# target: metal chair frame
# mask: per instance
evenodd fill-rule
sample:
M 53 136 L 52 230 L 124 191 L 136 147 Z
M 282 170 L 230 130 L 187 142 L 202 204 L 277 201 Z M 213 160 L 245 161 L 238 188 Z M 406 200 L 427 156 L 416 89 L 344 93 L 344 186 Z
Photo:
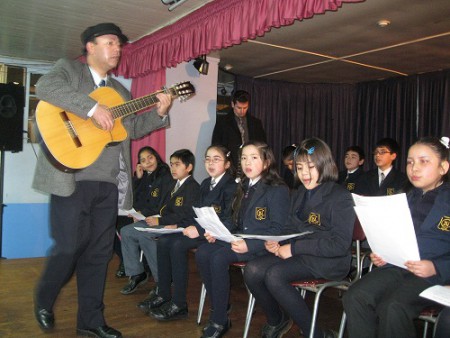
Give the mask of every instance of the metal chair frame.
M 255 299 L 249 290 L 247 286 L 246 287 L 249 296 L 246 317 L 244 329 L 243 338 L 247 338 L 255 302 Z M 201 323 L 201 319 L 203 311 L 207 292 L 204 284 L 202 283 L 197 319 L 197 324 L 200 325 Z M 240 269 L 242 274 L 244 273 L 244 269 L 246 265 L 246 262 L 236 262 L 229 265 L 236 267 Z

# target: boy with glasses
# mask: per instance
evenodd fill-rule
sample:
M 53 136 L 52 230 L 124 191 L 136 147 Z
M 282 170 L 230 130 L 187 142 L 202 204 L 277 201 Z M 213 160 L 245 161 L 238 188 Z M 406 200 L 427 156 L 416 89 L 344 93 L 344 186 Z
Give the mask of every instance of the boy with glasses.
M 359 194 L 367 196 L 375 196 L 392 195 L 398 193 L 404 189 L 407 179 L 405 174 L 394 168 L 394 163 L 398 156 L 400 148 L 397 142 L 391 138 L 383 138 L 377 142 L 376 146 L 373 153 L 373 157 L 377 168 L 365 173 L 361 181 L 361 189 L 357 189 Z

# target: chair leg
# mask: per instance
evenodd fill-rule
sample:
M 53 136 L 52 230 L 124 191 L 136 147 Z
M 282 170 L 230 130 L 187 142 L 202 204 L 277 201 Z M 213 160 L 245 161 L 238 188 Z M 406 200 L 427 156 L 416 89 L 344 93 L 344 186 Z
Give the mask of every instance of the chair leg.
M 322 293 L 326 288 L 322 287 L 317 291 L 315 296 L 314 305 L 311 322 L 311 326 L 309 338 L 314 338 L 314 333 L 316 322 L 319 305 L 320 297 Z
M 424 321 L 424 327 L 423 334 L 423 338 L 427 338 L 428 326 L 428 321 Z
M 343 336 L 346 324 L 346 314 L 347 313 L 343 312 L 340 325 L 338 336 L 338 338 L 343 338 Z
M 201 321 L 202 314 L 206 297 L 206 294 L 207 292 L 204 284 L 202 282 L 202 287 L 201 289 L 199 305 L 197 319 L 197 324 L 200 325 Z
M 243 338 L 247 338 L 251 322 L 254 309 L 255 301 L 255 299 L 248 288 L 245 284 L 249 297 L 247 309 L 245 324 Z M 241 270 L 242 275 L 244 275 L 244 267 L 242 267 Z
M 244 331 L 243 338 L 247 338 L 251 322 L 254 308 L 255 303 L 255 299 L 251 293 L 249 291 L 249 299 L 248 304 L 246 317 Z

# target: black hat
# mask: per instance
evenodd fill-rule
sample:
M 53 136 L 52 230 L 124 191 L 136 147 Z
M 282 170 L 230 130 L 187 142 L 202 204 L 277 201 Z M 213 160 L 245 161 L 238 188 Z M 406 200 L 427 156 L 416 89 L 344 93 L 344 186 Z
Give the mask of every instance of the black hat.
M 84 46 L 85 45 L 94 38 L 100 36 L 108 34 L 112 34 L 117 36 L 120 40 L 123 43 L 128 41 L 128 38 L 122 32 L 120 28 L 116 25 L 112 23 L 101 23 L 94 26 L 88 27 L 81 35 L 81 40 Z

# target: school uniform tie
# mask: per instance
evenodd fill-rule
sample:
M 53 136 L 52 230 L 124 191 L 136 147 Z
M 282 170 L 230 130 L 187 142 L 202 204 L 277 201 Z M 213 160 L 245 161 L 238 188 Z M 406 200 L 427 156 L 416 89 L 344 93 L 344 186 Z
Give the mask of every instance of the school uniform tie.
M 248 187 L 244 195 L 244 197 L 246 200 L 249 196 L 250 190 L 252 188 L 252 184 L 250 182 L 248 186 Z
M 171 194 L 172 195 L 179 189 L 180 185 L 180 181 L 177 181 L 177 182 Z
M 385 178 L 385 174 L 384 173 L 380 173 L 380 181 L 379 186 L 381 187 L 382 184 Z
M 215 180 L 216 179 L 212 178 L 210 184 L 210 191 L 212 191 L 216 184 Z

